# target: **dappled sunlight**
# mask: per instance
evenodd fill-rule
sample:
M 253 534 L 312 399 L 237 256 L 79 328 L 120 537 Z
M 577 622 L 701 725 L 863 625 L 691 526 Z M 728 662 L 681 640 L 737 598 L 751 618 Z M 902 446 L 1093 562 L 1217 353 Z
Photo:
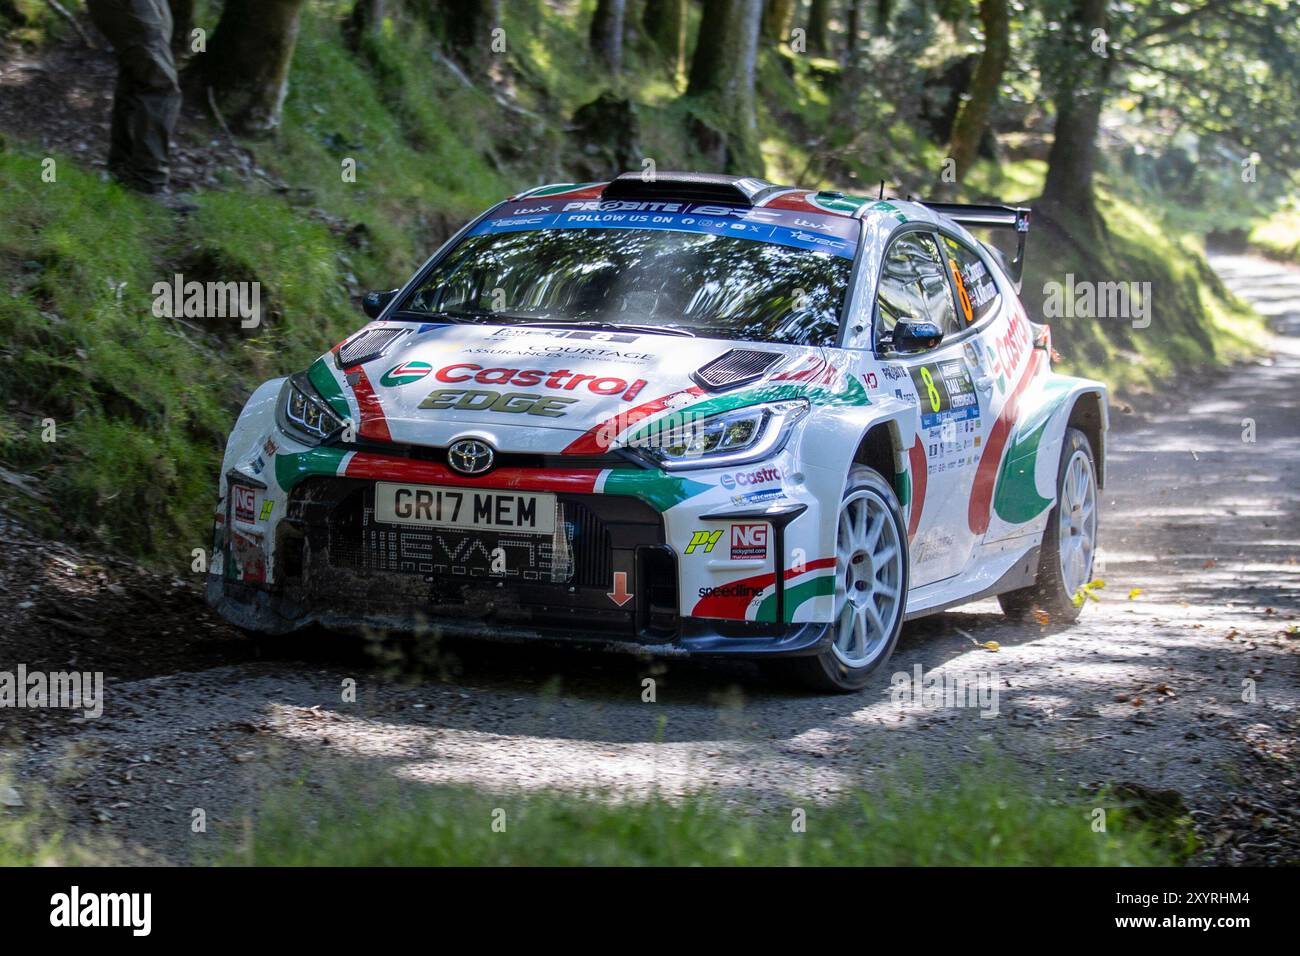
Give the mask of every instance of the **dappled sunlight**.
M 541 790 L 637 795 L 654 792 L 670 795 L 727 787 L 738 766 L 747 766 L 755 784 L 763 777 L 774 794 L 787 789 L 827 791 L 848 783 L 843 774 L 806 766 L 799 754 L 766 750 L 740 740 L 723 739 L 683 742 L 612 743 L 542 734 L 502 734 L 437 726 L 437 713 L 431 715 L 433 726 L 397 723 L 333 713 L 324 719 L 300 720 L 300 709 L 273 704 L 270 708 L 271 725 L 278 738 L 307 746 L 328 757 L 379 762 L 398 779 L 432 785 L 464 785 L 494 792 Z

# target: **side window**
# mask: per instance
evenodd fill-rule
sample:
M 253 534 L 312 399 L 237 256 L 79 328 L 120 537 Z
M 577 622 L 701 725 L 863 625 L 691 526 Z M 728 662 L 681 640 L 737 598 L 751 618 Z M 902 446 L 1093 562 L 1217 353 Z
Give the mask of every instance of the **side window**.
M 943 235 L 943 244 L 947 251 L 962 314 L 962 328 L 974 325 L 997 309 L 1000 295 L 995 279 L 976 252 L 961 242 Z
M 887 251 L 877 292 L 877 319 L 875 332 L 877 345 L 886 345 L 891 341 L 894 327 L 899 319 L 929 320 L 933 322 L 947 335 L 960 330 L 963 324 L 957 314 L 944 260 L 932 235 L 925 232 L 908 232 L 896 239 Z

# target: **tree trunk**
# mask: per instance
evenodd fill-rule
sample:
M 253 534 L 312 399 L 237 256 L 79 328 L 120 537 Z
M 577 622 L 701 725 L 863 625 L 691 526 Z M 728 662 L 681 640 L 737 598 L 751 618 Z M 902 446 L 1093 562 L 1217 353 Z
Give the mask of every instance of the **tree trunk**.
M 794 20 L 796 4 L 795 0 L 765 0 L 762 21 L 762 38 L 770 43 L 779 45 L 788 41 Z
M 1061 228 L 1077 228 L 1085 239 L 1097 238 L 1104 234 L 1096 207 L 1093 180 L 1097 156 L 1097 136 L 1109 78 L 1111 59 L 1093 50 L 1095 30 L 1105 30 L 1107 22 L 1106 0 L 1075 0 L 1067 26 L 1070 31 L 1063 55 L 1056 64 L 1056 89 L 1053 98 L 1057 115 L 1041 204 Z
M 856 66 L 859 36 L 860 32 L 860 8 L 862 0 L 848 0 L 846 15 L 846 41 L 843 59 L 845 66 L 852 69 Z
M 893 10 L 893 5 L 892 0 L 877 0 L 875 22 L 876 33 L 883 35 L 889 34 L 889 23 Z
M 644 0 L 625 0 L 623 20 L 624 24 L 623 37 L 623 46 L 624 50 L 640 48 L 642 43 L 641 25 L 644 17 Z
M 407 0 L 415 5 L 447 52 L 473 75 L 482 78 L 491 74 L 495 56 L 493 31 L 500 26 L 500 0 Z
M 440 0 L 441 5 L 446 9 L 446 15 L 449 26 L 448 39 L 454 44 L 463 44 L 473 51 L 472 55 L 486 59 L 491 51 L 492 32 L 499 24 L 501 17 L 500 0 Z
M 642 26 L 647 37 L 669 60 L 675 76 L 685 68 L 687 13 L 687 0 L 646 0 L 642 22 Z
M 812 0 L 809 10 L 807 32 L 807 52 L 813 55 L 820 56 L 826 56 L 830 50 L 829 29 L 829 20 L 831 5 L 831 0 Z
M 751 175 L 761 174 L 761 159 L 756 140 L 755 89 L 755 70 L 763 0 L 704 0 L 704 8 L 689 78 L 688 95 L 703 101 L 707 118 L 701 121 L 705 128 L 697 130 L 697 138 L 708 151 L 720 146 L 723 165 L 729 169 L 744 170 Z M 721 143 L 710 142 L 714 133 L 721 138 Z
M 191 54 L 191 33 L 194 27 L 195 13 L 195 0 L 169 0 L 169 7 L 173 21 L 173 28 L 171 42 L 171 47 L 175 60 L 179 63 L 187 59 Z
M 368 34 L 376 35 L 381 31 L 384 18 L 386 13 L 385 6 L 385 0 L 355 0 L 348 24 L 350 33 L 356 37 Z
M 299 27 L 299 17 L 304 0 L 227 0 L 203 61 L 206 67 L 205 76 L 226 121 L 233 130 L 249 135 L 268 134 L 279 125 L 282 106 L 288 90 L 288 78 Z
M 754 105 L 754 86 L 758 31 L 761 14 L 761 0 L 704 0 L 704 8 L 696 47 L 692 60 L 688 92 L 692 96 L 719 96 L 730 111 L 744 119 L 745 125 L 752 128 L 755 124 Z
M 955 183 L 941 183 L 940 191 L 961 182 L 976 159 L 981 142 L 989 125 L 999 88 L 1010 54 L 1007 0 L 980 0 L 979 14 L 985 39 L 984 47 L 966 98 L 959 110 L 950 139 L 949 156 L 954 162 Z
M 598 0 L 589 33 L 589 39 L 592 50 L 597 58 L 608 71 L 615 74 L 620 72 L 622 64 L 625 0 Z

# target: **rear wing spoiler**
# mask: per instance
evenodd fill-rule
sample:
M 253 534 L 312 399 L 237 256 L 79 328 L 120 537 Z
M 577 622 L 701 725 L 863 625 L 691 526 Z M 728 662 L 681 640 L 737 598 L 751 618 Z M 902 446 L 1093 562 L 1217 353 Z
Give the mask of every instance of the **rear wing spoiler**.
M 1005 229 L 1014 229 L 1017 234 L 1017 249 L 1014 258 L 1008 258 L 1000 249 L 985 245 L 999 260 L 1019 292 L 1021 286 L 1027 236 L 1031 209 L 1001 205 L 965 204 L 930 202 L 921 202 L 929 209 L 952 220 L 965 227 Z

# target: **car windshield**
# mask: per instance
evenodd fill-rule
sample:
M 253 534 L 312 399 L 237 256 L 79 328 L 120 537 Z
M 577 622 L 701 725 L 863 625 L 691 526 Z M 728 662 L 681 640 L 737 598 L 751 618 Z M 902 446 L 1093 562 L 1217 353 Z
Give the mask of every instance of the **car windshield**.
M 851 270 L 851 243 L 838 243 L 849 255 L 778 242 L 662 227 L 658 228 L 547 228 L 471 234 L 443 259 L 401 306 L 402 311 L 430 314 L 454 321 L 587 326 L 791 344 L 833 344 Z M 806 232 L 796 234 L 806 246 L 823 239 Z

